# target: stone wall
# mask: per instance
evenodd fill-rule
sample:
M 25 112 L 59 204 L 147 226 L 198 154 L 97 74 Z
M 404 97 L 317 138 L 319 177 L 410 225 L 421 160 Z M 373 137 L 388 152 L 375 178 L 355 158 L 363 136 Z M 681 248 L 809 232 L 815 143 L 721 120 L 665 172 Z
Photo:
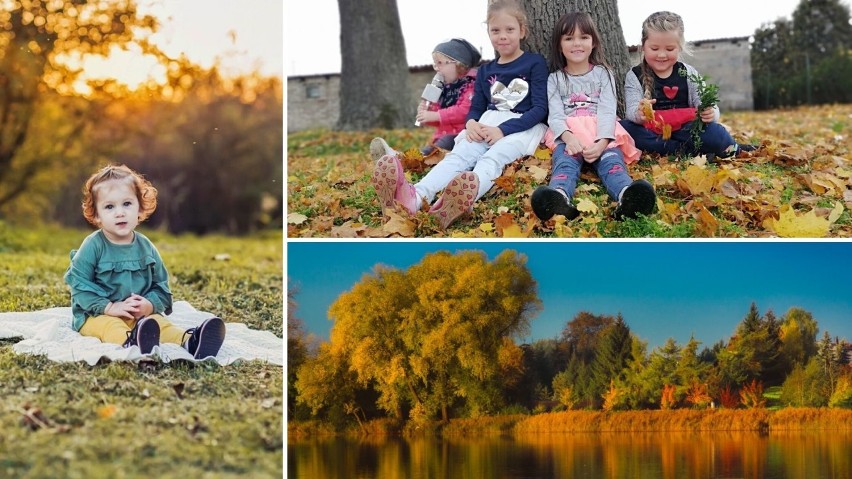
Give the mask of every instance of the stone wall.
M 694 56 L 684 56 L 685 62 L 693 66 L 712 83 L 718 84 L 720 90 L 720 108 L 723 112 L 733 110 L 753 110 L 753 97 L 748 37 L 732 38 L 693 42 Z M 292 132 L 316 128 L 334 128 L 339 116 L 339 99 L 340 75 L 338 73 L 287 77 L 287 131 Z M 434 72 L 430 65 L 410 68 L 409 87 L 411 93 L 410 102 L 416 104 L 425 85 L 431 81 Z M 638 47 L 630 47 L 631 64 L 638 64 Z

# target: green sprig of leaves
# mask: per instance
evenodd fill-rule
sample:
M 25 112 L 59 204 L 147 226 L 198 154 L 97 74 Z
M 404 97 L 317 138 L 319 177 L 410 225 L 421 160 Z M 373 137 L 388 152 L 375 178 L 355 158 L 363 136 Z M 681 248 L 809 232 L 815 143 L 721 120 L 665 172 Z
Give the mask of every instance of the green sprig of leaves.
M 700 149 L 701 145 L 700 134 L 704 132 L 706 127 L 705 123 L 701 119 L 701 112 L 706 109 L 717 105 L 719 101 L 718 93 L 719 89 L 718 85 L 707 82 L 707 77 L 696 73 L 690 73 L 684 68 L 680 68 L 679 74 L 696 84 L 697 92 L 699 96 L 699 104 L 696 110 L 696 117 L 692 124 L 691 131 L 691 135 L 696 149 Z

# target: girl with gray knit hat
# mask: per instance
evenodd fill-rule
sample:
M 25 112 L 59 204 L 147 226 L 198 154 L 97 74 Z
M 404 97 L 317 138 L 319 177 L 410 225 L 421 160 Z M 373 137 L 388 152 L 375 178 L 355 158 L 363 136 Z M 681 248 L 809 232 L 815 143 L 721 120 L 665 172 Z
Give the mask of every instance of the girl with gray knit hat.
M 432 54 L 436 76 L 443 84 L 440 98 L 437 102 L 429 104 L 425 101 L 421 101 L 416 118 L 420 125 L 434 126 L 436 129 L 429 144 L 421 148 L 421 153 L 426 156 L 432 153 L 436 147 L 446 150 L 453 149 L 455 137 L 465 128 L 466 117 L 470 109 L 477 69 L 481 56 L 478 50 L 466 40 L 459 38 L 454 38 L 437 45 Z M 374 161 L 393 151 L 381 138 L 375 138 L 371 145 L 371 151 Z

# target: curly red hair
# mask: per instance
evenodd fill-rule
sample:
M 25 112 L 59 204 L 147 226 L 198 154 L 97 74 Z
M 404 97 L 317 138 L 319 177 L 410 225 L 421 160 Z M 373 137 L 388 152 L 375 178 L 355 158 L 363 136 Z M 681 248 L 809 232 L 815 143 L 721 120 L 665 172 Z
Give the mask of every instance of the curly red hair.
M 135 191 L 139 205 L 139 222 L 145 221 L 155 211 L 157 204 L 157 189 L 147 180 L 138 173 L 124 165 L 110 165 L 101 169 L 87 180 L 83 188 L 83 198 L 82 205 L 83 215 L 87 221 L 97 227 L 96 188 L 105 182 L 113 180 L 127 182 Z

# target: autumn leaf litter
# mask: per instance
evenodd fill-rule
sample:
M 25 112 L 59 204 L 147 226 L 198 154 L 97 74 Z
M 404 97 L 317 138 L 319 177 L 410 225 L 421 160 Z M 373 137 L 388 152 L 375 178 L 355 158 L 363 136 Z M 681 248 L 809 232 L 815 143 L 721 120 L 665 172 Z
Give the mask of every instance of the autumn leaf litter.
M 852 237 L 852 163 L 850 159 L 849 127 L 852 122 L 852 105 L 833 105 L 762 112 L 736 112 L 725 114 L 722 120 L 739 142 L 761 145 L 755 152 L 739 154 L 737 158 L 708 160 L 705 156 L 681 158 L 645 155 L 629 169 L 634 179 L 644 178 L 654 183 L 658 198 L 656 211 L 648 217 L 620 222 L 611 219 L 615 206 L 593 172 L 584 168 L 574 200 L 582 215 L 573 222 L 559 216 L 542 223 L 532 214 L 529 198 L 536 187 L 547 182 L 551 165 L 550 150 L 542 149 L 507 166 L 493 188 L 474 207 L 473 211 L 443 231 L 424 210 L 412 216 L 400 210 L 381 212 L 370 179 L 372 167 L 368 146 L 374 136 L 382 136 L 400 152 L 408 181 L 416 182 L 445 155 L 441 150 L 423 158 L 417 147 L 427 142 L 431 131 L 427 129 L 333 132 L 317 130 L 288 135 L 288 237 L 384 238 L 389 237 L 515 238 L 540 237 Z

